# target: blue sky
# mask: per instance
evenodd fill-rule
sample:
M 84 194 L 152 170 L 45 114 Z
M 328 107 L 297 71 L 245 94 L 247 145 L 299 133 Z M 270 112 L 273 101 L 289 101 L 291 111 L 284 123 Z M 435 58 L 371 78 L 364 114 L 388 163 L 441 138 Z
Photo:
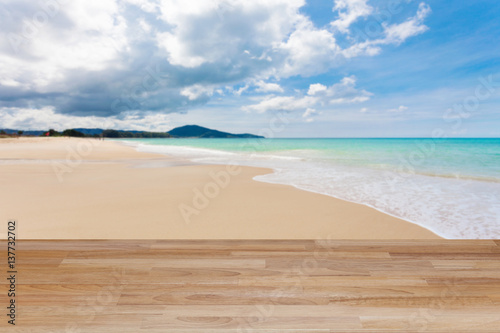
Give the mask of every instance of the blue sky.
M 434 135 L 454 137 L 500 137 L 500 3 L 492 0 L 464 2 L 458 1 L 365 0 L 305 1 L 300 0 L 246 1 L 237 0 L 187 1 L 103 0 L 98 3 L 56 0 L 38 3 L 27 1 L 5 1 L 0 4 L 1 23 L 0 62 L 0 128 L 36 129 L 82 127 L 97 127 L 164 131 L 187 124 L 196 124 L 227 131 L 260 133 L 276 137 L 428 137 Z

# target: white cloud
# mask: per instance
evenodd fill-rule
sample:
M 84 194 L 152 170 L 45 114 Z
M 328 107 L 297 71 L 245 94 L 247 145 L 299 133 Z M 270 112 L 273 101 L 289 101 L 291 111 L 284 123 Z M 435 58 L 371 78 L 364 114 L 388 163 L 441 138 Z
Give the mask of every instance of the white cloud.
M 263 113 L 269 111 L 285 111 L 304 110 L 311 109 L 317 106 L 327 106 L 337 104 L 345 104 L 363 102 L 368 100 L 372 94 L 364 90 L 359 90 L 355 87 L 356 83 L 355 77 L 344 77 L 340 82 L 331 86 L 327 87 L 320 84 L 311 84 L 307 95 L 298 97 L 294 96 L 279 96 L 269 95 L 264 97 L 259 103 L 242 107 L 246 111 L 255 111 L 259 113 Z
M 0 113 L 0 121 L 2 128 L 21 129 L 27 130 L 31 129 L 42 130 L 54 129 L 60 131 L 70 128 L 86 128 L 119 129 L 149 131 L 167 131 L 172 128 L 171 115 L 158 113 L 143 113 L 139 114 L 135 113 L 124 114 L 119 117 L 74 116 L 70 115 L 56 113 L 50 106 L 40 109 L 18 108 L 2 109 Z
M 358 90 L 356 87 L 356 79 L 353 75 L 349 77 L 346 77 L 341 80 L 340 83 L 335 84 L 322 91 L 316 91 L 314 96 L 318 97 L 327 104 L 355 103 L 363 102 L 368 100 L 373 94 L 364 90 Z
M 318 114 L 318 110 L 317 112 L 316 110 L 311 108 L 307 108 L 303 115 L 302 116 L 302 117 L 307 118 L 313 115 L 314 115 Z
M 297 26 L 295 31 L 293 31 L 288 39 L 279 45 L 279 50 L 284 51 L 285 57 L 282 67 L 277 74 L 284 77 L 288 77 L 297 75 L 310 76 L 324 72 L 339 62 L 338 58 L 341 54 L 341 49 L 337 44 L 335 38 L 332 33 L 325 29 L 316 29 L 310 20 L 303 19 Z
M 159 45 L 163 47 L 168 53 L 168 58 L 170 63 L 174 65 L 178 65 L 190 68 L 197 67 L 207 61 L 205 57 L 192 54 L 189 46 L 184 43 L 183 42 L 180 36 L 176 36 L 176 35 L 169 32 L 166 32 L 158 34 L 158 41 Z
M 247 84 L 243 86 L 238 88 L 239 89 L 234 89 L 231 87 L 227 87 L 227 89 L 235 95 L 237 96 L 241 96 L 242 93 L 248 90 L 250 86 Z
M 152 26 L 143 19 L 140 19 L 138 22 L 140 26 L 144 31 L 144 32 L 149 33 L 151 32 Z
M 282 87 L 279 84 L 275 83 L 268 83 L 261 80 L 257 81 L 255 83 L 256 87 L 257 85 L 256 91 L 259 92 L 267 93 L 272 92 L 282 92 L 284 91 Z
M 307 93 L 309 95 L 314 95 L 319 92 L 326 91 L 327 89 L 327 87 L 319 83 L 315 83 L 317 84 L 311 84 Z
M 82 0 L 75 0 L 59 5 L 51 16 L 40 7 L 34 7 L 31 13 L 39 13 L 41 18 L 45 14 L 48 20 L 41 24 L 30 18 L 19 22 L 17 26 L 11 26 L 12 31 L 8 34 L 11 43 L 2 49 L 0 43 L 0 61 L 3 65 L 0 70 L 0 77 L 5 77 L 18 83 L 19 87 L 25 90 L 36 90 L 40 92 L 47 92 L 63 88 L 67 70 L 74 70 L 97 71 L 114 68 L 117 63 L 115 61 L 121 52 L 126 52 L 128 45 L 126 33 L 127 24 L 119 12 L 119 5 L 113 0 L 105 0 L 97 2 L 90 2 Z M 52 20 L 56 21 L 63 16 L 72 24 L 63 31 L 57 31 L 51 26 Z
M 403 42 L 410 37 L 420 34 L 426 31 L 429 28 L 423 24 L 424 19 L 430 14 L 431 10 L 429 6 L 424 3 L 420 3 L 417 13 L 415 16 L 402 23 L 390 25 L 385 27 L 385 36 L 384 43 L 399 44 Z
M 121 0 L 123 1 L 138 6 L 142 11 L 150 13 L 157 13 L 159 8 L 159 5 L 158 1 L 154 0 L 153 1 L 149 0 Z
M 409 109 L 407 108 L 409 107 L 402 105 L 397 108 L 387 110 L 390 112 L 403 112 Z
M 400 23 L 396 23 L 389 25 L 383 22 L 383 38 L 374 39 L 354 44 L 342 51 L 342 53 L 346 58 L 350 58 L 362 55 L 366 55 L 371 56 L 379 54 L 381 51 L 381 46 L 390 44 L 399 45 L 409 38 L 420 34 L 428 30 L 428 27 L 424 25 L 424 19 L 431 13 L 431 9 L 426 3 L 420 3 L 418 10 L 415 16 L 408 19 L 404 22 Z
M 284 110 L 289 111 L 301 109 L 304 109 L 315 104 L 317 100 L 316 98 L 308 96 L 298 98 L 294 96 L 278 96 L 270 95 L 264 97 L 262 101 L 257 104 L 247 106 L 243 107 L 243 110 L 248 111 L 255 111 L 259 113 L 263 113 L 267 111 L 275 111 Z
M 335 4 L 333 10 L 338 12 L 339 18 L 331 22 L 330 25 L 341 32 L 346 33 L 350 32 L 348 29 L 352 23 L 353 23 L 359 18 L 368 16 L 373 12 L 373 8 L 367 4 L 367 0 L 335 0 L 334 2 Z
M 261 54 L 272 49 L 274 45 L 281 42 L 292 31 L 296 22 L 305 18 L 299 13 L 299 9 L 306 3 L 302 0 L 278 0 L 270 1 L 258 0 L 254 1 L 234 0 L 207 1 L 201 0 L 163 0 L 160 7 L 161 17 L 166 23 L 173 26 L 173 30 L 158 35 L 158 43 L 167 52 L 170 63 L 181 66 L 193 68 L 207 63 L 218 64 L 235 64 L 251 60 L 251 56 L 243 59 L 242 54 Z M 262 60 L 268 62 L 266 58 Z
M 214 88 L 212 87 L 196 84 L 197 85 L 190 86 L 183 89 L 180 92 L 181 95 L 188 97 L 189 100 L 195 100 L 203 96 L 208 97 L 213 95 Z

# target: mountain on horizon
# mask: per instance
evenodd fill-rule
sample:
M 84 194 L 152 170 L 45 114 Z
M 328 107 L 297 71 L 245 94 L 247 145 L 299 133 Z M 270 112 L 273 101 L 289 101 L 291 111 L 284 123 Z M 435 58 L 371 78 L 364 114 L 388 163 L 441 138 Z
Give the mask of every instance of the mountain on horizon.
M 172 137 L 179 138 L 265 138 L 261 136 L 246 133 L 242 134 L 234 134 L 211 129 L 196 125 L 187 125 L 179 127 L 173 129 L 168 132 Z

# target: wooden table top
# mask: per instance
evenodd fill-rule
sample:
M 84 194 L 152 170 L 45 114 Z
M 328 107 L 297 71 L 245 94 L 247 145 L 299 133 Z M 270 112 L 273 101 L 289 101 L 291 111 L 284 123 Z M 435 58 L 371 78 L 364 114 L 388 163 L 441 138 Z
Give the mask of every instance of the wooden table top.
M 11 283 L 7 280 L 7 241 L 0 241 L 2 273 L 0 296 L 1 332 L 27 332 L 288 332 L 500 332 L 500 241 L 486 240 L 451 241 L 447 240 L 398 241 L 308 240 L 233 240 L 188 241 L 152 240 L 21 240 L 16 243 L 16 328 L 7 323 L 8 291 Z

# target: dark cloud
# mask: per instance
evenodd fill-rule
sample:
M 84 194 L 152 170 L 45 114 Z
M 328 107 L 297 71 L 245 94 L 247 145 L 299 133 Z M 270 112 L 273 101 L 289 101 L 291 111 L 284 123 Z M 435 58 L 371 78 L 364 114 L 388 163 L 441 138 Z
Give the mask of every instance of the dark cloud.
M 209 101 L 209 95 L 203 94 L 192 100 L 180 93 L 182 89 L 196 84 L 209 85 L 219 85 L 234 84 L 254 75 L 270 65 L 257 60 L 248 59 L 247 63 L 236 64 L 230 61 L 223 63 L 206 63 L 194 69 L 171 65 L 167 59 L 168 54 L 157 46 L 156 33 L 167 31 L 170 27 L 163 21 L 159 20 L 155 14 L 144 12 L 132 5 L 122 6 L 121 12 L 127 23 L 128 46 L 126 51 L 121 50 L 115 59 L 103 70 L 90 70 L 82 68 L 58 68 L 58 78 L 52 81 L 42 90 L 29 84 L 37 74 L 27 69 L 25 77 L 18 77 L 17 81 L 22 83 L 21 87 L 0 86 L 0 107 L 22 107 L 41 108 L 47 106 L 53 106 L 56 112 L 81 116 L 93 115 L 98 116 L 112 116 L 127 111 L 145 111 L 180 112 L 190 107 L 201 105 Z M 40 8 L 28 2 L 12 2 L 0 8 L 5 19 L 0 26 L 13 36 L 23 39 L 16 53 L 7 40 L 2 40 L 2 53 L 12 57 L 15 52 L 16 60 L 36 63 L 38 56 L 30 46 L 30 40 L 23 35 L 23 21 L 29 21 Z M 43 37 L 49 39 L 70 39 L 74 26 L 61 7 L 52 20 L 43 26 Z M 201 26 L 210 24 L 215 18 L 209 17 L 206 22 L 196 22 L 199 27 L 192 31 L 209 30 Z M 146 34 L 137 21 L 141 19 L 150 26 L 151 31 Z M 208 36 L 197 36 L 192 36 L 203 48 L 203 39 Z M 98 31 L 86 31 L 85 35 L 98 34 Z M 233 33 L 243 33 L 244 29 Z M 242 41 L 247 39 L 242 35 Z

